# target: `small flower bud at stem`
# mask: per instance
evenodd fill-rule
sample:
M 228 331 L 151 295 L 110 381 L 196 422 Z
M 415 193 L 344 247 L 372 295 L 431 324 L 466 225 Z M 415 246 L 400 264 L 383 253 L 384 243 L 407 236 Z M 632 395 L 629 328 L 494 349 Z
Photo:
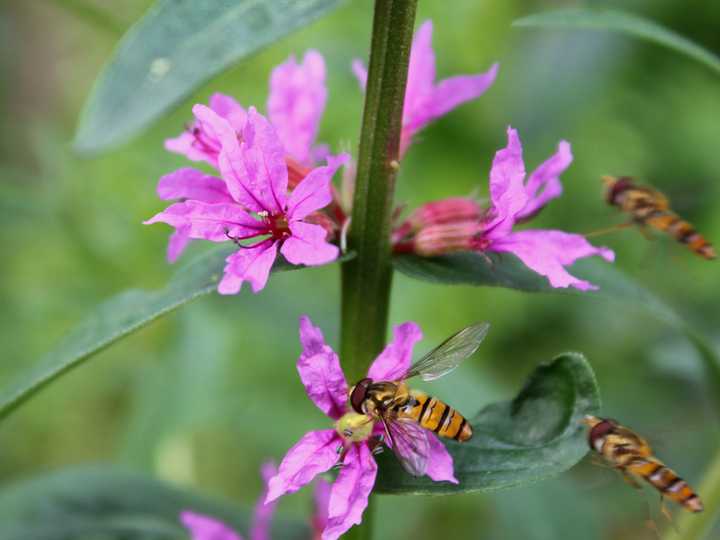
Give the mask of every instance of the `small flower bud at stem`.
M 430 257 L 455 252 L 482 249 L 483 240 L 481 237 L 482 227 L 476 220 L 457 223 L 433 225 L 423 228 L 418 232 L 413 241 L 413 251 L 421 256 Z

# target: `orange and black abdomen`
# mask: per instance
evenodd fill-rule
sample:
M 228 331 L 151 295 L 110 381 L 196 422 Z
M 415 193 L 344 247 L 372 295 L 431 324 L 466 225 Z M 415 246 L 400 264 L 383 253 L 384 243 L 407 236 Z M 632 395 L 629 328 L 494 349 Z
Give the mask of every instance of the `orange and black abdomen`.
M 690 250 L 707 259 L 714 259 L 716 256 L 713 246 L 700 234 L 696 230 L 690 223 L 684 220 L 674 213 L 670 211 L 653 210 L 644 218 L 644 222 L 648 225 L 661 231 L 665 231 L 678 241 L 687 245 Z
M 671 469 L 655 458 L 651 457 L 646 458 L 638 457 L 631 460 L 625 467 L 627 471 L 640 476 L 662 493 L 663 496 L 676 502 L 692 512 L 699 512 L 703 510 L 703 505 L 699 498 L 688 484 Z
M 438 399 L 418 391 L 412 391 L 411 396 L 415 404 L 405 413 L 417 422 L 424 428 L 434 432 L 440 436 L 453 439 L 462 442 L 469 440 L 472 436 L 472 429 L 466 418 L 450 406 Z

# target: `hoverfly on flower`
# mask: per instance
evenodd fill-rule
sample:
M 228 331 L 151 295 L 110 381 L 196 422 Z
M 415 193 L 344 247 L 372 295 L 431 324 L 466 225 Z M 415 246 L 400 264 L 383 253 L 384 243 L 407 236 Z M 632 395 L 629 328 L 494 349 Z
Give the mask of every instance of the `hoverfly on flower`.
M 406 381 L 419 375 L 425 381 L 435 380 L 451 372 L 465 359 L 474 353 L 487 334 L 489 323 L 479 323 L 463 329 L 423 356 L 402 376 L 392 381 L 384 380 L 376 381 L 368 377 L 362 379 L 349 390 L 349 411 L 335 423 L 337 431 L 347 441 L 352 442 L 369 438 L 376 422 L 382 425 L 387 443 L 405 469 L 412 475 L 420 476 L 425 475 L 429 454 L 428 430 L 442 437 L 464 442 L 472 438 L 472 427 L 464 416 L 446 403 L 421 391 L 408 388 Z

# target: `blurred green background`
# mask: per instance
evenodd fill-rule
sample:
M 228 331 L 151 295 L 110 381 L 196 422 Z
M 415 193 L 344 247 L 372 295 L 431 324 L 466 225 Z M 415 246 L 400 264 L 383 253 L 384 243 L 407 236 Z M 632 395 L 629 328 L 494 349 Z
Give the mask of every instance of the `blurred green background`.
M 164 255 L 169 228 L 140 224 L 164 206 L 154 194 L 157 177 L 187 163 L 163 150 L 162 140 L 181 131 L 193 105 L 218 90 L 264 109 L 269 71 L 289 55 L 313 47 L 324 53 L 329 69 L 329 101 L 319 137 L 336 148 L 355 149 L 363 100 L 348 66 L 354 57 L 366 58 L 371 20 L 370 2 L 357 0 L 210 81 L 176 111 L 121 149 L 91 159 L 75 156 L 70 145 L 78 115 L 92 83 L 122 32 L 150 6 L 149 0 L 95 1 L 4 2 L 0 7 L 2 83 L 0 159 L 0 385 L 35 362 L 99 301 L 130 287 L 161 287 L 173 272 Z M 624 220 L 602 202 L 601 174 L 634 174 L 667 192 L 678 211 L 720 244 L 720 78 L 705 67 L 668 50 L 608 33 L 512 29 L 512 19 L 544 9 L 582 4 L 578 2 L 454 0 L 451 11 L 444 2 L 420 2 L 418 20 L 433 18 L 439 77 L 485 70 L 496 60 L 502 64 L 497 82 L 481 99 L 456 110 L 423 132 L 403 163 L 397 199 L 413 207 L 431 199 L 487 191 L 487 173 L 495 150 L 503 146 L 508 123 L 519 129 L 529 170 L 548 156 L 562 137 L 572 142 L 575 162 L 563 177 L 565 192 L 532 225 L 586 233 Z M 325 419 L 306 397 L 295 371 L 298 315 L 308 312 L 337 346 L 339 305 L 337 266 L 275 275 L 263 294 L 203 298 L 106 351 L 49 388 L 0 425 L 0 478 L 3 484 L 72 465 L 103 462 L 116 464 L 251 505 L 260 491 L 259 465 L 268 458 L 279 460 L 304 431 L 328 427 Z M 489 320 L 494 327 L 475 360 L 432 386 L 432 391 L 469 415 L 491 401 L 510 398 L 534 365 L 566 350 L 582 350 L 596 368 L 606 413 L 648 436 L 659 455 L 696 486 L 720 439 L 719 416 L 697 356 L 681 334 L 626 306 L 579 297 L 524 294 L 508 290 L 434 286 L 396 275 L 391 323 L 413 319 L 425 330 L 421 352 L 474 320 Z M 612 472 L 584 462 L 557 479 L 505 492 L 451 497 L 380 497 L 376 519 L 379 537 L 448 538 L 447 523 L 453 523 L 453 538 L 512 539 L 622 539 L 655 537 L 643 526 L 649 510 L 659 516 L 656 492 L 635 492 Z M 617 265 L 657 293 L 718 344 L 719 269 L 662 236 L 650 243 L 633 230 L 594 239 L 617 250 Z M 665 24 L 710 49 L 720 51 L 720 4 L 699 0 L 621 0 L 588 4 L 623 8 Z M 279 513 L 304 520 L 310 509 L 309 489 L 282 500 Z M 106 14 L 109 24 L 84 16 L 87 3 Z

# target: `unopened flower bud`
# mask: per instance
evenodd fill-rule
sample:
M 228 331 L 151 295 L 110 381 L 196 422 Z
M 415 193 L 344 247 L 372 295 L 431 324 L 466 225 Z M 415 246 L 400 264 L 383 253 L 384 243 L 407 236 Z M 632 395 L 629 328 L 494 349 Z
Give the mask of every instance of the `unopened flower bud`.
M 431 225 L 461 222 L 480 220 L 481 214 L 481 209 L 478 203 L 474 200 L 470 198 L 460 197 L 453 197 L 427 203 L 416 209 L 408 219 L 408 221 L 414 230 L 418 230 L 424 227 Z
M 432 225 L 421 229 L 415 236 L 413 240 L 413 251 L 419 255 L 427 257 L 437 256 L 460 251 L 469 251 L 483 248 L 482 227 L 478 221 L 467 221 L 455 223 Z
M 292 158 L 288 156 L 285 159 L 288 172 L 288 189 L 294 189 L 300 182 L 310 171 L 311 169 L 301 164 Z

